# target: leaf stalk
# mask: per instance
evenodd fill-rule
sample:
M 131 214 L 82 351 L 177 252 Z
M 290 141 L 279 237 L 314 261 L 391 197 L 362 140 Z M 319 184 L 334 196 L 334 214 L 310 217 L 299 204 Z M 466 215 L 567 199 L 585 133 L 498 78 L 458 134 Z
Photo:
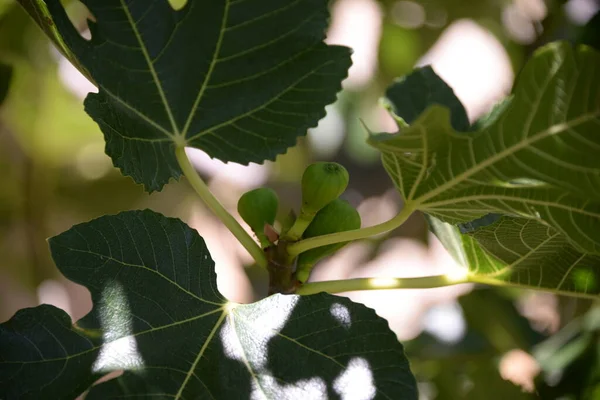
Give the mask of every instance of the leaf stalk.
M 413 208 L 405 206 L 401 212 L 393 218 L 385 222 L 370 227 L 346 231 L 324 235 L 305 239 L 288 245 L 287 250 L 290 257 L 294 257 L 299 254 L 314 248 L 337 243 L 353 241 L 363 239 L 393 230 L 402 225 L 413 212 Z
M 212 193 L 190 162 L 185 152 L 185 147 L 179 146 L 175 151 L 177 160 L 179 165 L 190 184 L 202 200 L 207 206 L 232 233 L 250 254 L 260 267 L 267 268 L 268 263 L 266 255 L 261 248 L 247 232 L 243 228 L 238 222 L 224 207 Z
M 284 234 L 283 239 L 289 241 L 297 241 L 308 227 L 314 218 L 314 215 L 310 216 L 302 212 L 294 222 L 291 228 Z
M 450 274 L 423 277 L 405 278 L 361 278 L 342 280 L 336 280 L 307 283 L 297 289 L 295 294 L 306 295 L 315 294 L 321 292 L 326 292 L 331 294 L 344 292 L 370 290 L 411 289 L 423 289 L 443 287 L 471 282 L 467 274 L 459 276 L 454 276 Z

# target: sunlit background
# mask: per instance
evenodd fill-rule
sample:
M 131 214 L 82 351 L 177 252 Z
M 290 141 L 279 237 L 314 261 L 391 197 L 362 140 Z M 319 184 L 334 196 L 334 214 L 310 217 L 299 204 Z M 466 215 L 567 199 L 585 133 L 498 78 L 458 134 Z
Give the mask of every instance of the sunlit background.
M 599 1 L 589 0 L 379 0 L 338 0 L 331 3 L 332 16 L 327 42 L 352 47 L 353 65 L 336 103 L 327 107 L 327 116 L 291 149 L 275 161 L 246 167 L 212 160 L 200 150 L 189 150 L 189 155 L 218 198 L 235 216 L 238 197 L 249 189 L 266 185 L 279 192 L 282 216 L 300 204 L 299 180 L 306 165 L 316 160 L 332 160 L 342 164 L 350 171 L 350 185 L 343 197 L 357 207 L 365 227 L 384 221 L 395 215 L 403 205 L 381 165 L 377 152 L 367 146 L 361 119 L 373 131 L 393 132 L 396 126 L 379 101 L 388 85 L 417 66 L 429 64 L 457 93 L 473 122 L 510 91 L 515 75 L 536 48 L 552 40 L 576 38 L 581 27 L 600 9 Z M 82 102 L 88 92 L 97 90 L 57 52 L 20 7 L 13 0 L 0 0 L 0 61 L 14 66 L 14 76 L 6 102 L 0 108 L 0 322 L 9 319 L 17 309 L 49 303 L 66 310 L 75 321 L 92 309 L 88 290 L 61 277 L 49 256 L 46 239 L 86 220 L 124 210 L 149 208 L 169 216 L 182 218 L 203 236 L 216 263 L 219 288 L 233 302 L 255 301 L 264 289 L 264 275 L 250 268 L 251 258 L 228 231 L 201 203 L 185 182 L 169 184 L 162 192 L 148 195 L 130 179 L 122 176 L 104 153 L 104 138 L 95 123 L 84 113 Z M 404 343 L 418 380 L 421 399 L 472 399 L 537 398 L 577 398 L 577 376 L 600 376 L 600 355 L 576 341 L 582 337 L 600 338 L 598 305 L 586 300 L 556 297 L 550 294 L 463 285 L 439 289 L 349 293 L 347 297 L 376 309 Z M 323 280 L 359 277 L 408 277 L 440 274 L 455 267 L 450 256 L 429 232 L 421 215 L 413 215 L 405 225 L 388 235 L 350 245 L 316 267 L 312 280 Z M 65 2 L 76 25 L 86 35 L 86 9 L 79 2 Z M 543 392 L 531 395 L 536 383 Z

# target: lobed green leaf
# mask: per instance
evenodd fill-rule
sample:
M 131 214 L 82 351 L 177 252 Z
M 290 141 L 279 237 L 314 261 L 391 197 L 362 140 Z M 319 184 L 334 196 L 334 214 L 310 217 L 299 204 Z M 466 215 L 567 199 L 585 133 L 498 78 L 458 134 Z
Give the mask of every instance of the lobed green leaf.
M 430 216 L 428 220 L 436 235 L 460 265 L 467 266 L 474 281 L 483 283 L 501 285 L 507 284 L 523 288 L 548 290 L 555 293 L 571 295 L 575 294 L 585 297 L 597 297 L 600 293 L 600 255 L 582 253 L 575 248 L 556 230 L 532 219 L 507 217 L 500 217 L 496 222 L 465 234 L 460 233 L 459 228 Z
M 449 224 L 472 224 L 474 220 L 492 217 L 484 225 L 491 223 L 495 215 L 507 215 L 514 226 L 510 230 L 506 219 L 489 228 L 485 228 L 460 241 L 474 242 L 468 247 L 478 255 L 462 260 L 474 275 L 503 271 L 511 282 L 528 282 L 527 285 L 581 294 L 596 293 L 597 285 L 575 284 L 577 266 L 591 272 L 590 279 L 597 277 L 597 257 L 600 252 L 600 168 L 597 153 L 600 148 L 600 78 L 595 71 L 600 67 L 600 53 L 586 46 L 572 47 L 569 43 L 552 43 L 536 52 L 521 73 L 512 95 L 473 127 L 473 132 L 458 132 L 453 126 L 451 114 L 463 115 L 452 96 L 431 96 L 427 102 L 420 102 L 422 114 L 408 126 L 401 126 L 398 134 L 372 134 L 368 142 L 381 151 L 383 164 L 403 197 L 406 207 L 424 212 Z M 547 247 L 540 248 L 538 253 L 525 257 L 526 248 L 532 244 L 526 241 L 512 254 L 500 251 L 511 240 L 510 236 L 520 232 L 519 225 L 538 242 L 556 238 L 549 245 L 554 255 L 560 254 L 562 258 L 546 258 Z M 419 92 L 410 82 L 425 91 L 441 86 L 441 79 L 430 75 L 429 82 L 405 79 L 396 90 L 408 95 Z M 495 258 L 486 264 L 479 259 L 490 255 Z M 525 277 L 517 266 L 527 265 L 524 271 L 531 276 Z M 396 103 L 394 110 L 401 115 L 400 105 Z M 582 256 L 583 264 L 575 263 Z M 545 262 L 536 266 L 535 260 Z M 446 244 L 453 248 L 450 239 Z
M 436 74 L 431 66 L 414 69 L 408 76 L 396 80 L 386 91 L 386 106 L 396 115 L 409 125 L 415 122 L 424 110 L 433 104 L 437 104 L 445 106 L 449 108 L 451 113 L 451 121 L 453 128 L 459 131 L 465 131 L 469 130 L 470 124 L 464 107 L 451 88 L 440 78 Z
M 128 0 L 83 0 L 96 20 L 89 23 L 92 37 L 90 42 L 81 37 L 69 20 L 59 0 L 47 0 L 47 7 L 66 46 L 97 84 L 99 92 L 89 94 L 85 102 L 85 110 L 99 125 L 105 136 L 107 153 L 124 174 L 143 184 L 148 191 L 161 190 L 170 178 L 178 178 L 181 174 L 174 152 L 175 147 L 190 146 L 204 150 L 210 157 L 243 164 L 271 160 L 295 144 L 296 139 L 325 115 L 324 106 L 334 101 L 351 62 L 349 48 L 323 44 L 328 13 L 326 0 L 296 0 L 285 2 L 274 0 L 189 0 L 182 9 L 174 10 L 167 0 L 132 1 Z
M 417 399 L 416 385 L 401 345 L 385 320 L 366 307 L 343 298 L 322 293 L 309 296 L 275 295 L 256 303 L 244 305 L 228 302 L 217 290 L 214 264 L 201 237 L 182 222 L 147 210 L 124 212 L 115 216 L 107 216 L 76 226 L 49 241 L 56 265 L 66 277 L 90 289 L 94 306 L 91 312 L 74 325 L 63 311 L 47 305 L 21 310 L 9 321 L 0 325 L 0 397 L 10 399 L 72 399 L 87 389 L 99 378 L 111 372 L 124 371 L 121 376 L 93 386 L 86 399 L 107 399 L 129 397 L 227 399 L 260 398 L 276 399 L 297 398 L 341 398 L 351 393 L 367 398 Z

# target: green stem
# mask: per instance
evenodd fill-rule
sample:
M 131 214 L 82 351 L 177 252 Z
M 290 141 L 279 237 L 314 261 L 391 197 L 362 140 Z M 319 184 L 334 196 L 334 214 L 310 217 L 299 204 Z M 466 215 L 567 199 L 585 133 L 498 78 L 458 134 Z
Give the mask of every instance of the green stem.
M 309 216 L 305 214 L 302 210 L 300 214 L 295 221 L 291 228 L 285 233 L 283 239 L 289 241 L 297 241 L 308 227 L 314 218 L 314 216 Z
M 182 146 L 176 148 L 176 158 L 184 174 L 193 188 L 208 207 L 223 223 L 246 249 L 254 259 L 259 266 L 266 268 L 268 263 L 267 259 L 263 251 L 253 239 L 243 228 L 231 214 L 229 213 L 212 193 L 206 184 L 201 178 L 191 164 L 185 152 L 185 148 Z
M 435 288 L 448 286 L 470 282 L 469 277 L 465 274 L 460 276 L 444 275 L 410 278 L 362 278 L 343 280 L 336 280 L 306 283 L 296 290 L 296 294 L 305 295 L 313 294 L 321 292 L 336 293 L 365 290 L 404 289 L 418 289 Z
M 363 239 L 390 231 L 402 225 L 412 213 L 413 209 L 405 206 L 400 213 L 393 218 L 383 223 L 369 227 L 330 234 L 305 239 L 288 245 L 287 250 L 288 254 L 292 257 L 311 249 L 323 246 L 337 243 L 353 241 Z

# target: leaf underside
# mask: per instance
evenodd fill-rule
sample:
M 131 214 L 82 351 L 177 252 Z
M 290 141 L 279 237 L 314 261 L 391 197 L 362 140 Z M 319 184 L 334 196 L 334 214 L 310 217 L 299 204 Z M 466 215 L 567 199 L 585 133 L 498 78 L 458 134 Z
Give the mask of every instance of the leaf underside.
M 92 38 L 89 42 L 82 38 L 69 21 L 59 0 L 47 0 L 48 9 L 65 44 L 97 84 L 99 92 L 89 94 L 85 102 L 85 110 L 99 125 L 105 137 L 107 153 L 122 173 L 143 184 L 148 191 L 161 190 L 170 178 L 178 178 L 181 174 L 174 152 L 176 145 L 196 147 L 223 161 L 245 164 L 273 159 L 295 144 L 297 137 L 303 135 L 325 115 L 324 107 L 334 101 L 351 62 L 349 48 L 323 44 L 328 14 L 326 0 L 296 0 L 284 2 L 277 0 L 189 0 L 183 9 L 174 10 L 166 0 L 83 0 L 96 20 L 89 23 Z
M 501 217 L 497 222 L 467 234 L 461 234 L 456 226 L 442 222 L 434 217 L 428 216 L 430 225 L 437 236 L 461 265 L 468 266 L 470 274 L 476 276 L 481 283 L 506 284 L 523 288 L 551 290 L 556 293 L 568 295 L 576 294 L 585 297 L 597 297 L 600 292 L 600 255 L 582 253 L 576 250 L 562 235 L 552 228 L 532 219 L 508 217 Z
M 446 84 L 434 74 L 425 79 L 406 79 L 397 83 L 393 92 L 397 99 L 388 98 L 395 113 L 402 118 L 410 117 L 411 125 L 402 127 L 398 134 L 372 134 L 368 142 L 381 151 L 384 166 L 404 199 L 406 206 L 449 224 L 470 227 L 468 236 L 461 236 L 458 228 L 432 223 L 447 234 L 437 234 L 459 261 L 470 269 L 470 274 L 510 283 L 574 294 L 599 295 L 600 217 L 600 79 L 596 71 L 600 66 L 600 53 L 584 45 L 573 49 L 570 44 L 559 42 L 541 48 L 525 66 L 511 96 L 471 129 L 460 123 L 462 112 L 456 105 L 458 99 L 443 88 Z M 423 91 L 432 93 L 423 104 L 419 118 L 411 117 L 419 112 L 401 109 L 414 92 L 425 98 Z M 485 223 L 473 222 L 485 218 Z
M 127 397 L 197 399 L 245 399 L 341 398 L 349 393 L 364 393 L 361 398 L 416 399 L 416 385 L 401 345 L 387 323 L 372 310 L 343 298 L 325 294 L 307 296 L 275 295 L 254 304 L 242 305 L 230 303 L 217 291 L 214 264 L 201 237 L 184 223 L 147 210 L 126 212 L 113 216 L 106 216 L 77 226 L 50 240 L 52 255 L 58 267 L 66 277 L 87 287 L 92 292 L 93 310 L 73 326 L 66 312 L 47 305 L 21 310 L 10 320 L 0 326 L 0 397 L 10 399 L 72 399 L 87 389 L 99 378 L 112 371 L 124 370 L 123 375 L 92 387 L 86 399 L 107 399 Z

